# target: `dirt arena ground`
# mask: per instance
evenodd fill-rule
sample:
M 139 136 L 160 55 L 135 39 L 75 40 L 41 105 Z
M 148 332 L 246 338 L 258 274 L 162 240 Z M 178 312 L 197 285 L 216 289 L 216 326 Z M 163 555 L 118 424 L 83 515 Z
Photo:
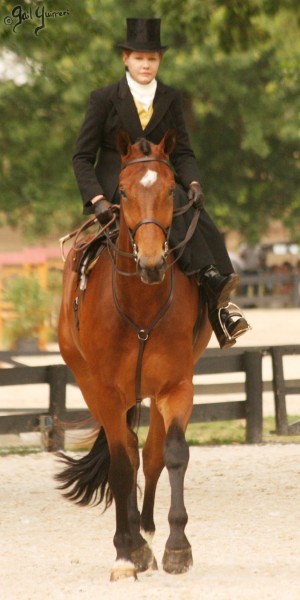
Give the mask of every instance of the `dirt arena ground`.
M 129 600 L 157 599 L 178 600 L 298 600 L 300 585 L 300 445 L 276 445 L 191 448 L 190 462 L 186 477 L 186 504 L 189 520 L 186 531 L 193 548 L 194 567 L 185 575 L 167 575 L 160 566 L 168 531 L 169 484 L 164 470 L 159 486 L 155 513 L 157 530 L 153 546 L 159 565 L 159 571 L 139 575 L 138 581 L 109 582 L 109 576 L 114 558 L 112 539 L 114 528 L 114 508 L 102 514 L 99 508 L 79 508 L 62 499 L 53 482 L 53 475 L 58 469 L 55 457 L 43 453 L 29 456 L 7 456 L 1 458 L 0 516 L 1 520 L 0 597 L 4 600 L 115 600 L 125 596 Z
M 127 600 L 161 599 L 172 600 L 298 600 L 300 595 L 300 444 L 251 445 L 191 448 L 185 488 L 185 499 L 189 520 L 186 531 L 193 548 L 194 566 L 187 574 L 175 576 L 164 573 L 161 563 L 165 543 L 168 536 L 168 514 L 170 494 L 167 473 L 163 472 L 159 485 L 155 512 L 157 532 L 154 540 L 153 549 L 159 564 L 159 571 L 139 575 L 138 582 L 109 583 L 109 577 L 115 554 L 112 540 L 115 524 L 113 507 L 101 515 L 101 508 L 79 508 L 62 499 L 52 478 L 59 468 L 55 456 L 43 453 L 24 455 L 9 455 L 0 457 L 1 484 L 0 489 L 0 600 L 118 600 L 126 595 Z M 300 343 L 300 311 L 296 309 L 291 311 L 250 311 L 249 317 L 254 327 L 247 340 L 248 345 Z M 299 377 L 299 357 L 292 362 L 290 377 Z M 139 481 L 143 488 L 142 474 Z

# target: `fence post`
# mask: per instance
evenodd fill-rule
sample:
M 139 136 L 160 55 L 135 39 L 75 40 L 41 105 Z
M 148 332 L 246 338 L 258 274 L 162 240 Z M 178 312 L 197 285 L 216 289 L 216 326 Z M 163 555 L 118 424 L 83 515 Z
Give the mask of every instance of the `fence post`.
M 291 293 L 292 306 L 297 307 L 299 307 L 300 303 L 300 292 L 299 288 L 300 284 L 300 279 L 298 274 L 293 272 L 292 277 L 292 295 Z
M 263 418 L 263 409 L 262 394 L 263 390 L 262 377 L 262 354 L 258 351 L 246 351 L 244 355 L 246 378 L 245 386 L 246 390 L 246 443 L 262 443 Z
M 279 435 L 288 435 L 288 423 L 285 394 L 285 385 L 283 363 L 283 358 L 282 349 L 277 347 L 272 347 L 271 350 L 273 373 L 273 382 L 275 406 L 276 420 L 276 433 Z
M 65 419 L 66 401 L 67 368 L 66 365 L 51 365 L 47 367 L 48 382 L 50 387 L 49 404 L 49 413 L 52 420 L 52 427 L 48 434 L 48 439 L 47 450 L 51 452 L 64 449 L 64 444 L 65 438 L 63 426 L 63 420 Z

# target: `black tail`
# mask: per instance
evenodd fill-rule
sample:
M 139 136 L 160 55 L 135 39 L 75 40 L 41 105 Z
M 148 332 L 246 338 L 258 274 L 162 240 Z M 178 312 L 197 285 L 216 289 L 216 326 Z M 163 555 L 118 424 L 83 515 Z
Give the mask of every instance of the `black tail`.
M 108 482 L 108 475 L 110 464 L 110 455 L 106 435 L 102 427 L 92 448 L 88 454 L 80 459 L 76 459 L 69 457 L 62 453 L 58 453 L 59 459 L 68 466 L 62 472 L 55 476 L 55 479 L 61 483 L 58 489 L 63 490 L 70 490 L 63 494 L 68 499 L 84 507 L 89 504 L 96 505 L 100 504 L 105 497 L 105 510 L 111 505 L 113 498 Z

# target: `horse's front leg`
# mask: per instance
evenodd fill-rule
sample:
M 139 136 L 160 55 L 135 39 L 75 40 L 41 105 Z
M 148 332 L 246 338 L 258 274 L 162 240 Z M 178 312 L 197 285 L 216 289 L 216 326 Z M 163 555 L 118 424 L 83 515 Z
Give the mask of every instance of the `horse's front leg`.
M 168 517 L 170 526 L 170 534 L 166 544 L 163 560 L 163 564 L 164 570 L 170 573 L 185 573 L 193 564 L 191 547 L 185 534 L 185 527 L 188 520 L 187 512 L 184 503 L 184 478 L 189 459 L 189 449 L 185 439 L 184 432 L 181 426 L 175 420 L 171 425 L 168 431 L 165 444 L 165 463 L 168 470 L 171 489 L 171 505 Z
M 165 465 L 164 460 L 164 444 L 166 435 L 164 422 L 162 416 L 159 412 L 156 405 L 156 401 L 152 400 L 151 403 L 149 431 L 147 437 L 143 450 L 143 467 L 145 479 L 145 488 L 143 505 L 141 517 L 141 526 L 148 541 L 151 542 L 155 532 L 154 513 L 154 506 L 157 484 L 162 471 Z
M 116 551 L 116 559 L 111 572 L 111 581 L 127 578 L 136 578 L 136 568 L 131 558 L 132 546 L 132 540 L 128 512 L 128 500 L 132 491 L 135 479 L 134 468 L 128 446 L 128 430 L 126 418 L 122 409 L 122 404 L 119 397 L 112 388 L 104 386 L 97 376 L 91 373 L 86 362 L 80 359 L 77 366 L 78 370 L 76 374 L 77 382 L 94 417 L 102 426 L 105 433 L 105 438 L 109 451 L 109 462 L 102 467 L 105 471 L 104 482 L 106 478 L 115 503 L 116 521 L 116 527 L 113 540 Z M 92 471 L 86 475 L 81 468 L 80 476 L 83 480 L 82 484 L 83 488 L 87 488 L 88 495 L 92 496 L 91 491 L 100 487 L 103 499 L 105 492 L 100 480 L 99 461 L 101 466 L 101 457 L 96 454 L 92 464 L 88 466 Z M 95 483 L 91 489 L 91 481 Z M 70 484 L 76 483 L 75 478 Z M 98 405 L 97 399 L 101 400 Z
M 168 517 L 170 528 L 170 534 L 166 544 L 163 560 L 163 569 L 169 573 L 177 574 L 186 572 L 193 565 L 192 552 L 190 544 L 185 534 L 185 527 L 188 521 L 188 517 L 184 502 L 184 479 L 189 459 L 189 449 L 185 437 L 185 430 L 192 410 L 193 392 L 193 387 L 191 382 L 186 382 L 178 387 L 180 389 L 169 397 L 168 402 L 161 404 L 163 414 L 166 425 L 167 433 L 164 448 L 164 458 L 166 467 L 168 471 L 171 490 L 171 504 Z
M 140 530 L 141 524 L 141 517 L 138 509 L 137 494 L 137 475 L 140 463 L 138 445 L 138 439 L 136 434 L 128 427 L 128 449 L 132 466 L 134 471 L 134 478 L 132 490 L 128 500 L 128 514 L 130 531 L 132 539 L 132 545 L 131 558 L 136 568 L 137 572 L 142 572 L 149 569 L 153 570 L 157 570 L 157 563 L 150 547 L 147 542 L 141 534 Z
M 133 469 L 127 453 L 125 447 L 120 444 L 113 444 L 110 448 L 111 461 L 108 478 L 110 488 L 114 498 L 116 514 L 116 530 L 113 540 L 117 555 L 111 573 L 110 581 L 115 581 L 120 579 L 132 577 L 136 579 L 136 569 L 131 557 L 132 547 L 132 538 L 130 530 L 128 515 L 128 501 L 133 485 L 134 478 Z
M 130 450 L 128 446 L 128 429 L 126 421 L 126 415 L 118 413 L 117 405 L 111 402 L 111 410 L 104 416 L 102 411 L 103 425 L 105 429 L 109 446 L 110 456 L 110 465 L 108 475 L 108 483 L 114 499 L 116 515 L 116 528 L 113 540 L 116 551 L 116 559 L 111 572 L 110 581 L 133 577 L 136 580 L 136 569 L 131 556 L 133 545 L 132 532 L 131 534 L 128 506 L 129 499 L 132 492 L 135 481 L 135 467 L 132 463 L 132 458 Z

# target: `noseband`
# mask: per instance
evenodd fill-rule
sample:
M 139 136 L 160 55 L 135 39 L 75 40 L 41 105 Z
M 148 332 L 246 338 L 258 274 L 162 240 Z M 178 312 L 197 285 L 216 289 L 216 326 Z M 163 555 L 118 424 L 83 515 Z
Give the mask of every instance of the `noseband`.
M 137 246 L 135 242 L 135 237 L 136 233 L 141 226 L 147 224 L 153 224 L 159 227 L 163 232 L 165 236 L 164 251 L 164 257 L 165 259 L 168 255 L 169 248 L 168 244 L 170 232 L 170 226 L 166 229 L 159 221 L 154 218 L 143 219 L 137 223 L 133 230 L 129 229 L 129 233 L 133 249 L 133 259 L 137 262 L 138 253 Z M 130 161 L 123 163 L 121 167 L 121 171 L 130 166 L 141 163 L 152 162 L 160 162 L 166 165 L 172 170 L 171 163 L 167 160 L 162 158 L 156 157 L 141 157 L 139 158 L 130 160 Z
M 135 261 L 137 262 L 138 255 L 138 251 L 137 246 L 135 242 L 135 236 L 138 229 L 142 226 L 146 224 L 153 224 L 159 227 L 163 232 L 165 236 L 164 249 L 164 258 L 168 257 L 168 252 L 169 248 L 168 244 L 170 232 L 170 227 L 164 228 L 162 224 L 157 220 L 153 218 L 149 218 L 147 219 L 143 219 L 135 226 L 133 230 L 128 229 L 133 249 L 133 256 Z

